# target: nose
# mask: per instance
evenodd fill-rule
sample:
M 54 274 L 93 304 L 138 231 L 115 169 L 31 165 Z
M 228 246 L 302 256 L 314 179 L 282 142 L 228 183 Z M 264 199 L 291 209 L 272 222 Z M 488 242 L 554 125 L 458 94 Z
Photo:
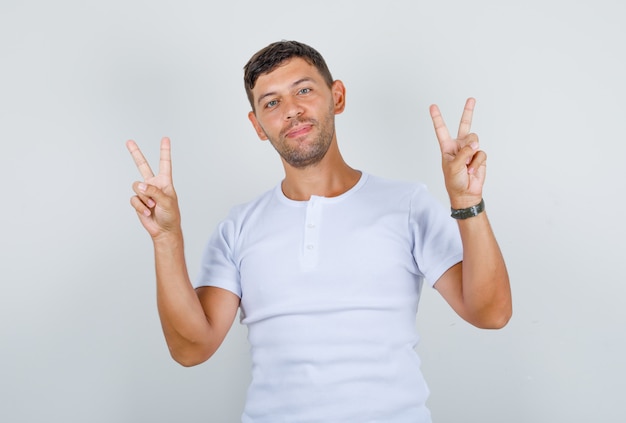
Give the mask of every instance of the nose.
M 286 120 L 291 120 L 300 116 L 303 112 L 303 110 L 296 100 L 286 100 L 285 108 L 285 116 Z

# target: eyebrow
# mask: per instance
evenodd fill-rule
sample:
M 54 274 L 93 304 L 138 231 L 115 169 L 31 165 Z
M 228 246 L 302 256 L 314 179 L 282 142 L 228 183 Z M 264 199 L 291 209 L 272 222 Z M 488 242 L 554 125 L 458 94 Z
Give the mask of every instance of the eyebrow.
M 291 84 L 292 85 L 288 88 L 292 88 L 304 82 L 315 82 L 313 78 L 308 77 L 304 77 L 300 79 Z M 261 95 L 257 101 L 257 105 L 260 106 L 264 98 L 276 95 L 278 93 L 274 91 L 263 94 L 262 97 Z

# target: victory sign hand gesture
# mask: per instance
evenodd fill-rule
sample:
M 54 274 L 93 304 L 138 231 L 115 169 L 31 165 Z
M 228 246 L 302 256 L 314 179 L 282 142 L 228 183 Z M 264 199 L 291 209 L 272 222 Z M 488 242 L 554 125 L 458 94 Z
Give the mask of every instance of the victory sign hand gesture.
M 442 154 L 442 165 L 446 187 L 453 208 L 458 209 L 470 207 L 479 203 L 482 198 L 482 191 L 486 174 L 486 154 L 479 150 L 478 136 L 470 131 L 475 103 L 475 99 L 469 98 L 466 102 L 459 127 L 456 139 L 451 137 L 437 105 L 430 105 L 430 113 Z
M 135 182 L 132 187 L 136 195 L 131 198 L 131 204 L 135 209 L 142 224 L 153 239 L 168 233 L 181 233 L 180 215 L 176 193 L 174 189 L 172 179 L 171 150 L 169 138 L 164 137 L 161 141 L 160 152 L 159 173 L 155 175 L 136 143 L 132 140 L 127 141 L 126 145 L 133 158 L 138 169 L 143 178 L 143 182 Z

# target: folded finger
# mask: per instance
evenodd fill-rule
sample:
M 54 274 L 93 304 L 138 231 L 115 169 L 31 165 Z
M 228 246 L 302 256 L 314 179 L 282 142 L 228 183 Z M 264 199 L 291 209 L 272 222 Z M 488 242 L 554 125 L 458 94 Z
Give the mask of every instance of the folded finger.
M 460 145 L 459 144 L 459 148 L 463 148 L 467 147 L 471 148 L 472 151 L 476 151 L 479 150 L 479 139 L 477 135 L 478 134 L 470 133 L 465 138 L 458 141 Z M 469 163 L 469 158 L 467 163 L 468 165 Z
M 131 205 L 135 210 L 138 214 L 145 216 L 150 216 L 151 214 L 151 208 L 146 205 L 142 199 L 141 199 L 136 195 L 137 196 L 132 196 L 130 201 Z
M 468 165 L 468 173 L 471 174 L 475 174 L 481 167 L 486 166 L 486 162 L 487 158 L 486 154 L 482 151 L 478 151 L 473 155 L 471 160 L 469 164 Z
M 465 166 L 469 166 L 473 159 L 475 155 L 479 152 L 477 143 L 470 144 L 466 144 L 460 146 L 458 151 L 454 160 L 458 163 L 460 167 L 462 162 Z
M 142 182 L 135 182 L 133 185 L 133 190 L 138 197 L 149 207 L 151 208 L 155 206 L 158 199 L 161 195 L 162 191 L 156 187 Z

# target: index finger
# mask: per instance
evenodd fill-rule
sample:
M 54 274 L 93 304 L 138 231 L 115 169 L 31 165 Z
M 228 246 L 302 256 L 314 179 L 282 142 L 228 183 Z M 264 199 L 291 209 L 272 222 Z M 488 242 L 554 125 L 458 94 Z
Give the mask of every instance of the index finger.
M 450 140 L 450 136 L 449 133 L 438 106 L 434 104 L 430 106 L 430 113 L 434 127 L 437 139 L 441 144 Z
M 459 127 L 457 139 L 464 139 L 470 132 L 473 115 L 476 100 L 473 98 L 468 98 L 466 102 Z
M 160 152 L 159 170 L 159 174 L 163 174 L 167 176 L 171 176 L 172 167 L 171 164 L 171 150 L 170 139 L 167 137 L 163 137 L 161 141 Z
M 154 176 L 154 174 L 147 161 L 136 143 L 132 140 L 128 140 L 126 144 L 127 148 L 131 155 L 140 173 L 145 180 Z

